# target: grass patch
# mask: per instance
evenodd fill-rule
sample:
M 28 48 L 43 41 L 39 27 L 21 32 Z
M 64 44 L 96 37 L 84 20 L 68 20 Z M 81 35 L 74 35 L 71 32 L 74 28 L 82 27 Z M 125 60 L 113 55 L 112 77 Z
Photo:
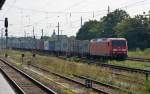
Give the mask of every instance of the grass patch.
M 134 68 L 137 68 L 146 70 L 150 70 L 150 62 L 144 62 L 132 61 L 128 60 L 122 61 L 111 60 L 107 62 L 109 63 L 107 64 L 110 64 L 122 66 Z
M 116 79 L 116 75 L 114 74 L 112 70 L 95 65 L 89 65 L 85 63 L 75 62 L 74 63 L 74 58 L 72 61 L 68 61 L 60 59 L 59 58 L 48 55 L 46 56 L 38 55 L 37 54 L 35 58 L 32 58 L 32 53 L 28 52 L 16 51 L 9 51 L 9 55 L 15 60 L 19 62 L 21 61 L 21 54 L 23 53 L 25 54 L 25 58 L 24 63 L 26 63 L 29 58 L 31 61 L 31 63 L 36 64 L 47 67 L 51 70 L 62 74 L 65 75 L 72 77 L 73 75 L 74 74 L 79 75 L 88 76 L 93 79 L 97 80 L 101 82 L 107 83 L 118 86 L 119 87 L 130 90 L 131 91 L 136 92 L 136 94 L 147 94 L 147 92 L 149 93 L 148 89 L 144 89 L 146 88 L 146 85 L 141 85 L 131 82 L 125 81 L 121 79 Z M 144 79 L 143 75 L 139 74 L 124 72 L 118 72 L 122 74 L 122 75 L 126 75 L 129 79 L 135 80 L 139 80 L 144 83 L 143 80 Z M 139 63 L 135 62 L 133 63 L 126 61 L 109 61 L 108 63 L 112 64 L 116 64 L 124 66 L 126 65 L 131 66 L 135 66 L 135 63 L 137 64 L 136 67 L 142 66 L 146 66 L 144 65 L 138 65 L 142 63 Z M 117 75 L 121 78 L 125 78 L 123 76 Z M 131 63 L 132 65 L 129 64 Z M 116 94 L 118 93 L 113 93 Z M 66 91 L 68 92 L 70 91 Z M 69 94 L 71 93 L 67 93 Z M 119 94 L 121 94 L 120 92 Z M 76 60 L 76 57 L 75 58 Z
M 145 81 L 145 84 L 144 84 L 146 88 L 146 91 L 150 92 L 150 79 L 149 81 Z
M 146 48 L 148 49 L 142 50 L 138 49 L 134 51 L 129 51 L 128 54 L 129 57 L 133 57 L 146 58 L 150 59 L 150 48 Z

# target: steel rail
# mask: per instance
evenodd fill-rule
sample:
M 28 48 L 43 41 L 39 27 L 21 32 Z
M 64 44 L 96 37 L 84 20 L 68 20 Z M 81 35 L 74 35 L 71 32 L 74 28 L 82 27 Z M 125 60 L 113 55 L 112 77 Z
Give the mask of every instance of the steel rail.
M 51 94 L 58 94 L 51 89 L 44 85 L 40 82 L 36 80 L 30 76 L 19 69 L 14 66 L 12 66 L 12 65 L 8 63 L 9 62 L 3 59 L 1 57 L 0 60 L 1 61 L 16 71 L 22 75 L 33 83 L 40 88 L 46 92 L 46 93 Z
M 119 87 L 108 84 L 97 81 L 87 77 L 83 76 L 73 75 L 76 77 L 83 79 L 88 79 L 95 83 L 95 84 L 102 85 L 106 87 L 114 89 L 123 91 L 128 93 L 129 94 L 133 94 L 133 92 L 128 91 Z
M 19 94 L 26 94 L 16 83 L 16 82 L 11 79 L 5 72 L 6 71 L 1 70 L 3 69 L 1 67 L 0 70 L 2 74 L 4 77 L 12 87 L 14 91 L 18 93 Z
M 30 65 L 33 67 L 37 68 L 41 70 L 52 74 L 59 77 L 67 80 L 73 82 L 82 86 L 86 87 L 86 85 L 78 81 L 65 76 L 51 71 L 47 70 L 44 68 L 38 67 L 40 66 Z M 97 92 L 99 92 L 105 94 L 111 94 L 103 90 L 101 90 L 93 87 L 90 89 L 92 89 Z
M 150 62 L 150 59 L 143 58 L 133 57 L 127 57 L 126 61 L 127 60 L 133 61 L 146 62 Z

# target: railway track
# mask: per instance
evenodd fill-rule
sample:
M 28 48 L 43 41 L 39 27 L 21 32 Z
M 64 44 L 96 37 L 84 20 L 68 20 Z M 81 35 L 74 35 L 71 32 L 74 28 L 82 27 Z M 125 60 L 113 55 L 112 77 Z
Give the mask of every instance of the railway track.
M 60 74 L 55 72 L 53 72 L 44 67 L 43 69 L 42 67 L 35 65 L 29 65 L 35 68 L 39 69 L 45 72 L 47 72 L 59 77 L 71 82 L 78 84 L 84 87 L 86 87 L 85 83 L 80 80 L 76 80 L 66 76 Z M 111 92 L 107 89 L 103 89 L 92 87 L 91 88 L 92 90 L 100 93 L 101 94 L 111 94 Z
M 88 62 L 90 64 L 97 64 L 98 66 L 107 67 L 112 69 L 125 71 L 129 72 L 133 72 L 145 74 L 146 75 L 146 79 L 148 74 L 149 76 L 150 72 L 149 70 L 140 69 L 136 68 L 133 68 L 121 66 L 109 64 L 102 62 L 99 61 L 101 60 L 92 60 L 84 58 L 84 60 L 82 57 L 80 61 L 82 62 L 86 62 L 87 63 Z M 136 61 L 134 60 L 140 61 L 145 61 L 143 62 L 150 61 L 150 59 L 145 59 L 143 60 L 143 58 L 134 58 L 134 59 L 131 57 L 126 58 L 129 60 L 129 59 L 132 60 Z M 58 56 L 58 58 L 65 60 L 66 60 L 66 57 L 64 56 Z
M 86 87 L 85 80 L 89 80 L 92 81 L 93 84 L 92 85 L 91 89 L 96 90 L 94 91 L 100 92 L 106 94 L 112 94 L 113 90 L 116 90 L 128 93 L 129 94 L 134 94 L 131 92 L 126 90 L 119 87 L 107 84 L 99 82 L 95 80 L 93 80 L 89 78 L 83 77 L 84 76 L 72 75 L 77 79 L 73 79 L 60 74 L 50 71 L 46 68 L 45 67 L 43 68 L 36 65 L 31 65 L 31 66 L 39 69 L 46 72 L 51 73 L 54 75 L 58 76 L 65 79 L 70 81 L 81 85 L 85 87 Z
M 122 71 L 133 72 L 138 73 L 145 74 L 145 79 L 148 80 L 150 72 L 150 70 L 146 70 L 137 68 L 133 68 L 121 66 L 109 64 L 102 62 L 98 60 L 82 59 L 82 57 L 80 61 L 82 62 L 86 62 L 87 63 L 88 61 L 88 64 L 95 64 L 99 66 L 105 67 L 115 70 Z M 60 57 L 58 58 L 66 60 L 66 58 L 64 57 Z
M 146 74 L 150 74 L 150 71 L 149 70 L 145 70 L 136 68 L 132 68 L 121 66 L 109 64 L 102 63 L 98 63 L 97 65 L 105 67 L 108 67 L 114 69 L 126 71 L 133 72 Z
M 13 87 L 14 88 L 16 93 L 19 94 L 58 94 L 41 83 L 31 77 L 22 71 L 11 65 L 5 60 L 1 58 L 0 59 L 0 69 L 2 73 L 4 76 Z
M 148 80 L 149 79 L 150 71 L 150 70 L 139 69 L 137 68 L 133 68 L 121 66 L 109 64 L 102 62 L 99 60 L 94 60 L 83 58 L 82 57 L 80 61 L 83 62 L 85 62 L 89 64 L 96 64 L 96 65 L 109 68 L 113 70 L 124 71 L 131 72 L 140 73 L 145 75 L 145 79 Z M 66 60 L 66 57 L 62 56 L 58 57 L 58 58 Z
M 109 64 L 102 62 L 101 62 L 97 60 L 87 60 L 84 59 L 80 61 L 87 62 L 89 63 L 87 64 L 95 64 L 99 66 L 106 67 L 113 69 L 126 71 L 131 72 L 133 72 L 145 74 L 150 74 L 150 70 L 146 70 L 137 68 L 133 68 L 121 66 Z
M 128 57 L 127 60 L 134 61 L 146 62 L 150 62 L 150 59 L 141 58 L 133 57 Z
M 93 83 L 93 85 L 101 85 L 109 88 L 112 89 L 123 91 L 129 93 L 127 94 L 132 94 L 134 93 L 129 91 L 116 86 L 104 83 L 94 80 L 88 77 L 75 75 L 73 76 L 77 77 L 81 79 L 85 79 L 83 80 L 87 79 L 92 81 Z

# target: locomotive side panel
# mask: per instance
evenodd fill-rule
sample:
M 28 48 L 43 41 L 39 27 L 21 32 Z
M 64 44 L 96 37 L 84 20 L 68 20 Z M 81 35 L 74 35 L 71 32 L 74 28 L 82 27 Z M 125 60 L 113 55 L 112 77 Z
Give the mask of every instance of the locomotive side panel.
M 91 55 L 102 56 L 110 56 L 110 47 L 108 43 L 109 42 L 93 42 L 92 44 L 91 42 L 90 49 L 90 53 Z

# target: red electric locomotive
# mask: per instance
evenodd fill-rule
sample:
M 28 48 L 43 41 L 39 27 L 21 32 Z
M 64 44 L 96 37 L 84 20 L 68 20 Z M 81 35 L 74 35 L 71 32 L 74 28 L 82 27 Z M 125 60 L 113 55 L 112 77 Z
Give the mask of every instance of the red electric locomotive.
M 118 58 L 123 58 L 127 57 L 128 48 L 127 44 L 127 40 L 124 38 L 102 38 L 98 39 L 92 39 L 90 45 L 90 55 L 94 56 L 95 57 L 103 57 Z

